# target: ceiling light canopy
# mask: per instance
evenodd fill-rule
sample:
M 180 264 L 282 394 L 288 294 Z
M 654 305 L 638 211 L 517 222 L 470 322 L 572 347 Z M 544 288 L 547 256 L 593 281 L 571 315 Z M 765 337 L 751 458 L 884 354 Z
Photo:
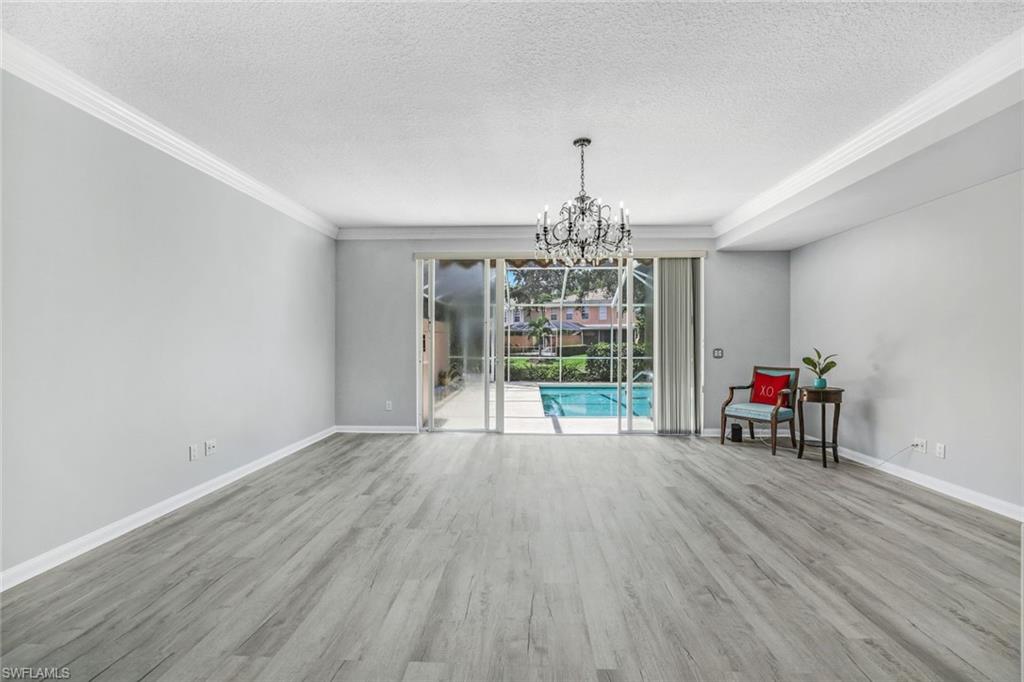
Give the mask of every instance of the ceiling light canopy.
M 612 218 L 612 207 L 587 195 L 585 188 L 585 174 L 584 151 L 591 142 L 590 138 L 582 137 L 574 140 L 572 144 L 580 150 L 580 192 L 576 197 L 565 202 L 561 207 L 553 225 L 549 223 L 548 205 L 544 207 L 543 214 L 538 213 L 535 240 L 535 249 L 538 258 L 560 261 L 570 265 L 580 262 L 596 262 L 600 260 L 628 257 L 632 255 L 632 238 L 629 220 L 629 212 L 620 201 L 617 219 Z

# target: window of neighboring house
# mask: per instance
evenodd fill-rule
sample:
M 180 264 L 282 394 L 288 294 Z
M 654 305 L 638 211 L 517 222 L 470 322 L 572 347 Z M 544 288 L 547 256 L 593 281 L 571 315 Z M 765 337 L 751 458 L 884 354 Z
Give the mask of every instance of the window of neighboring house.
M 599 316 L 599 320 L 604 321 L 608 319 L 608 310 L 607 306 L 599 306 L 598 310 Z
M 565 310 L 565 318 L 566 320 L 570 320 L 574 319 L 574 310 L 571 308 L 569 308 Z
M 521 322 L 522 320 L 522 313 L 521 309 L 516 308 L 513 312 L 513 321 L 516 322 Z
M 554 311 L 552 311 L 549 318 L 552 321 L 558 321 L 558 312 Z
M 590 318 L 590 311 L 589 307 L 585 306 L 581 309 L 581 311 L 583 320 L 589 320 Z

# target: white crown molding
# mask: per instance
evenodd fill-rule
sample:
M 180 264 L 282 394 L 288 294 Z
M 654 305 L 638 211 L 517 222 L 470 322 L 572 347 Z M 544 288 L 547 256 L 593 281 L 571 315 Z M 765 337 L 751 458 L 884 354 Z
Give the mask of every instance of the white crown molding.
M 532 235 L 532 227 L 522 226 L 382 226 L 361 228 L 347 227 L 339 227 L 337 237 L 340 241 L 356 240 L 429 240 L 452 239 L 480 239 L 487 240 L 513 238 L 520 238 Z
M 532 238 L 535 226 L 506 226 L 406 226 L 351 228 L 342 227 L 338 229 L 336 238 L 343 241 L 350 240 L 444 240 L 451 239 L 490 240 Z M 638 240 L 655 239 L 697 239 L 710 238 L 714 236 L 711 226 L 693 225 L 684 225 L 676 226 L 658 225 L 644 226 L 633 226 L 634 237 Z
M 735 209 L 714 224 L 715 237 L 719 237 L 750 223 L 816 185 L 824 183 L 855 163 L 893 143 L 915 129 L 1014 76 L 1020 76 L 1024 66 L 1024 29 L 1020 29 L 942 79 L 846 142 Z M 1024 98 L 1024 87 L 1014 82 L 988 109 L 977 115 L 985 116 Z
M 257 180 L 130 106 L 92 83 L 76 75 L 3 31 L 2 69 L 80 109 L 85 112 L 195 168 L 309 227 L 335 239 L 338 230 L 333 223 Z
M 225 473 L 121 519 L 9 568 L 0 574 L 0 591 L 4 591 L 146 524 L 244 477 L 322 440 L 336 433 L 338 427 L 331 427 L 291 444 L 240 467 Z

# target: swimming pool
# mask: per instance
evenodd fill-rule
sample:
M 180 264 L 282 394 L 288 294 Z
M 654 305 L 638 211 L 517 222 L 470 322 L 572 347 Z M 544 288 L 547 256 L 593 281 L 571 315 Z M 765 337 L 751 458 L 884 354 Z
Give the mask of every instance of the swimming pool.
M 615 385 L 589 385 L 585 386 L 541 386 L 540 391 L 545 415 L 564 417 L 616 417 L 617 413 L 620 397 L 624 415 L 626 406 L 624 386 L 620 395 Z M 635 385 L 633 389 L 634 393 L 634 416 L 651 416 L 651 385 Z

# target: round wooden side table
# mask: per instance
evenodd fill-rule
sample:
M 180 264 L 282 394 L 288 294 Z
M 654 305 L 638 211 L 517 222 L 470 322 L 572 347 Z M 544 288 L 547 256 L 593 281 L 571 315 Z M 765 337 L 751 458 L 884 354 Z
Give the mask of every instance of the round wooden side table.
M 800 431 L 800 439 L 798 453 L 798 458 L 802 458 L 805 446 L 804 403 L 821 403 L 821 441 L 807 441 L 806 444 L 812 447 L 820 445 L 822 453 L 822 465 L 827 468 L 827 449 L 831 445 L 834 462 L 839 463 L 837 438 L 840 410 L 844 389 L 835 387 L 817 388 L 810 386 L 800 386 L 798 390 L 798 398 L 797 402 Z M 829 403 L 833 405 L 832 442 L 827 442 L 826 421 L 826 407 Z

